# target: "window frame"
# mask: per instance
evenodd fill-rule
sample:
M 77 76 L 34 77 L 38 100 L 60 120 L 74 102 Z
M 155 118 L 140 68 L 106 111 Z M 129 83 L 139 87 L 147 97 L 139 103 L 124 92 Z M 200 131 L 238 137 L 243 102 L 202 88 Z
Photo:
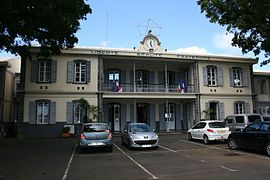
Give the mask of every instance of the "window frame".
M 218 86 L 217 70 L 217 67 L 215 66 L 210 65 L 206 67 L 207 75 L 207 82 L 208 86 L 214 87 Z
M 244 114 L 246 110 L 245 109 L 245 102 L 239 101 L 238 101 L 234 103 L 235 114 Z
M 243 69 L 238 67 L 233 67 L 232 70 L 233 86 L 236 87 L 243 87 Z M 239 82 L 237 82 L 235 81 L 239 80 Z
M 74 75 L 74 82 L 72 83 L 79 84 L 86 84 L 87 82 L 87 62 L 84 60 L 74 60 L 74 72 L 73 77 Z M 83 74 L 84 76 L 84 80 L 82 80 Z M 84 67 L 84 70 L 82 70 L 82 67 Z M 79 65 L 77 68 L 78 63 Z
M 51 81 L 52 65 L 52 61 L 50 60 L 38 60 L 37 63 L 38 63 L 37 66 L 38 70 L 37 75 L 37 82 L 40 83 L 50 83 Z M 44 64 L 42 69 L 41 70 L 42 64 L 41 66 L 42 62 Z M 46 81 L 46 76 L 49 79 L 47 80 Z M 42 77 L 44 78 L 41 78 Z
M 35 118 L 36 124 L 50 124 L 50 101 L 48 100 L 40 100 L 36 101 L 36 114 Z M 39 106 L 40 108 L 39 104 L 42 104 L 42 115 L 43 113 L 41 121 L 39 121 Z M 43 118 L 45 117 L 44 112 L 44 108 L 45 106 L 43 105 L 47 104 L 47 116 L 48 118 L 46 123 L 46 120 Z

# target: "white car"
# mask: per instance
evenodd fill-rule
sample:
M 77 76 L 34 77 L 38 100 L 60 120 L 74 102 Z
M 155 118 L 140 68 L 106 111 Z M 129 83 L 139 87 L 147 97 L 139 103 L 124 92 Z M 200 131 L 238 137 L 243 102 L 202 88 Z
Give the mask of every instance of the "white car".
M 224 122 L 220 121 L 212 120 L 208 121 L 201 121 L 195 124 L 192 128 L 188 130 L 187 137 L 187 138 L 190 142 L 192 139 L 196 139 L 203 140 L 205 144 L 209 144 L 209 141 L 219 140 L 223 140 L 225 141 L 227 140 L 230 133 L 229 127 L 226 127 Z

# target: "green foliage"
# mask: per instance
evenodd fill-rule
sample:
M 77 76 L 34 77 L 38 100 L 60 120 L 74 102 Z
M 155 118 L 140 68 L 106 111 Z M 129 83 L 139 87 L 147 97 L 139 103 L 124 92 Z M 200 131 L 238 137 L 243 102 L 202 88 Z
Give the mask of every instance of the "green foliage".
M 85 20 L 88 13 L 91 13 L 91 9 L 89 5 L 85 4 L 84 0 L 59 0 L 55 1 L 47 0 L 0 0 L 0 50 L 4 50 L 25 57 L 29 56 L 29 48 L 33 43 L 41 45 L 41 55 L 47 58 L 51 54 L 58 54 L 61 49 L 73 47 L 78 40 L 75 34 L 79 29 L 80 24 L 79 20 Z
M 86 117 L 84 118 L 84 122 L 92 122 L 98 119 L 98 107 L 94 105 L 90 105 L 87 100 L 86 100 L 83 98 L 81 98 L 80 101 L 81 107 L 85 109 L 86 109 Z
M 63 133 L 69 133 L 70 131 L 70 127 L 63 127 L 62 132 Z
M 234 34 L 234 38 L 232 40 L 232 45 L 237 46 L 241 48 L 243 53 L 253 52 L 256 57 L 259 53 L 264 52 L 265 54 L 265 58 L 270 58 L 270 0 L 199 0 L 196 2 L 200 5 L 202 14 L 204 12 L 209 19 L 211 23 L 217 23 L 223 26 L 227 26 L 227 31 Z M 270 63 L 270 59 L 266 59 L 260 66 Z

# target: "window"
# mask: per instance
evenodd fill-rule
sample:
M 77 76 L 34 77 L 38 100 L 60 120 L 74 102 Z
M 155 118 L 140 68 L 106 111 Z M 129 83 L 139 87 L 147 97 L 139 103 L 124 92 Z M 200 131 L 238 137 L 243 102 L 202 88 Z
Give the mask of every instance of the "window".
M 31 61 L 31 65 L 30 78 L 31 82 L 40 83 L 54 83 L 56 82 L 57 74 L 57 61 L 56 61 L 49 59 L 40 59 L 38 60 L 33 60 Z
M 236 123 L 244 123 L 244 116 L 236 116 L 235 119 L 236 119 Z
M 38 61 L 38 82 L 49 82 L 51 78 L 51 62 L 49 61 Z
M 48 124 L 49 122 L 49 102 L 37 102 L 37 115 L 36 120 L 37 118 L 37 124 Z
M 214 66 L 207 66 L 207 74 L 208 86 L 217 86 L 217 68 Z
M 167 77 L 167 81 L 168 85 L 175 85 L 175 72 L 169 71 L 168 70 Z M 164 83 L 165 85 L 165 82 Z
M 145 84 L 149 84 L 149 75 L 148 71 L 137 71 L 136 74 L 136 83 L 139 85 Z
M 270 124 L 262 124 L 261 128 L 259 129 L 262 131 L 266 132 L 270 132 Z
M 241 114 L 245 113 L 244 102 L 236 102 L 235 105 L 235 114 Z
M 260 90 L 259 88 L 259 94 L 267 94 L 266 81 L 265 79 L 261 79 L 260 81 L 259 79 L 259 86 Z
M 74 80 L 75 78 L 75 83 L 86 83 L 86 62 L 75 62 L 75 75 Z
M 261 125 L 259 124 L 253 124 L 249 125 L 246 129 L 247 132 L 250 132 L 259 131 Z
M 74 101 L 73 104 L 73 122 L 74 124 L 78 124 L 83 123 L 83 119 L 86 114 L 86 111 L 85 110 L 81 105 L 80 101 Z
M 193 129 L 203 129 L 206 125 L 206 123 L 204 122 L 200 123 L 199 123 L 192 128 Z
M 233 122 L 233 117 L 227 117 L 225 121 L 227 125 L 228 124 L 232 124 Z
M 238 87 L 243 86 L 242 77 L 242 69 L 240 68 L 233 68 L 232 72 L 233 74 L 233 82 L 234 86 Z

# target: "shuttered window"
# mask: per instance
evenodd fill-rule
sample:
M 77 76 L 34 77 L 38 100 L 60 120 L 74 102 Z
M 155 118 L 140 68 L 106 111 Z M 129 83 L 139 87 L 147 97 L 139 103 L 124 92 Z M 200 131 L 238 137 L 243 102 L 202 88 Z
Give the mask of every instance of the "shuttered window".
M 29 102 L 29 124 L 55 124 L 56 122 L 56 102 L 53 102 L 49 100 L 38 100 L 34 102 Z
M 52 83 L 56 82 L 57 66 L 57 61 L 47 60 L 33 60 L 31 63 L 31 82 L 46 83 Z
M 89 83 L 91 80 L 91 63 L 90 61 L 82 60 L 76 60 L 72 61 L 68 61 L 67 64 L 67 82 L 70 83 L 77 83 L 82 84 Z

